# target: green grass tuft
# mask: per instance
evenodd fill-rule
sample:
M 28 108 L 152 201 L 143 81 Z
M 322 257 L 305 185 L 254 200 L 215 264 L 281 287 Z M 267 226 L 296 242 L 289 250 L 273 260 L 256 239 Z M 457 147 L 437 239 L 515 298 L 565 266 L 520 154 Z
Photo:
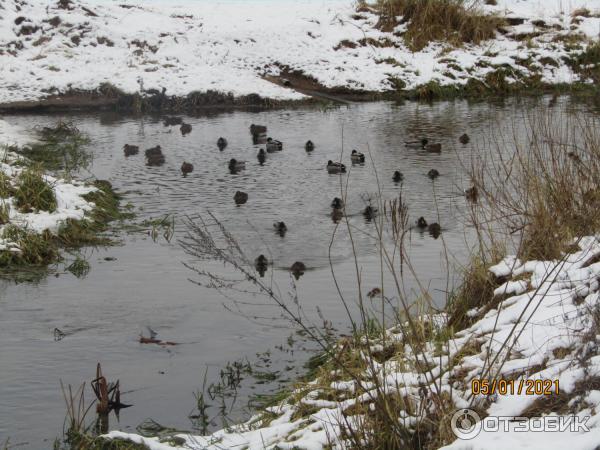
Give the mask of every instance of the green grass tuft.
M 54 212 L 57 206 L 55 194 L 52 188 L 43 178 L 43 171 L 37 165 L 24 170 L 18 177 L 17 180 L 18 185 L 14 193 L 15 205 L 20 211 L 25 213 L 35 211 L 41 211 Z

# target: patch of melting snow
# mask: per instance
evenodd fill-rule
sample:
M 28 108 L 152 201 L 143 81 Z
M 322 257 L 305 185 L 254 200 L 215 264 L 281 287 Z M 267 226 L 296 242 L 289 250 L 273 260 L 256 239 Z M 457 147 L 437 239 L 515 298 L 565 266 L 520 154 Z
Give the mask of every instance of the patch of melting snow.
M 582 419 L 588 415 L 589 432 L 567 430 L 559 433 L 520 432 L 515 422 L 500 432 L 482 432 L 474 439 L 467 441 L 457 440 L 443 449 L 448 450 L 471 449 L 528 449 L 533 448 L 556 449 L 595 449 L 600 439 L 600 391 L 593 390 L 594 383 L 584 384 L 600 377 L 599 332 L 594 318 L 600 311 L 600 252 L 600 236 L 589 236 L 576 242 L 580 249 L 558 261 L 533 261 L 522 264 L 516 257 L 508 257 L 489 270 L 497 276 L 520 278 L 508 282 L 506 293 L 516 292 L 475 322 L 448 341 L 446 353 L 441 355 L 434 342 L 426 343 L 426 358 L 432 366 L 431 373 L 435 379 L 406 369 L 415 356 L 407 345 L 391 360 L 381 363 L 370 361 L 386 393 L 398 393 L 417 402 L 412 411 L 428 412 L 436 389 L 434 382 L 451 398 L 456 408 L 468 408 L 474 404 L 495 416 L 519 416 L 541 396 L 522 393 L 511 395 L 497 395 L 473 401 L 471 394 L 471 379 L 482 377 L 487 363 L 497 356 L 499 361 L 506 357 L 506 363 L 501 367 L 497 362 L 491 365 L 491 375 L 498 371 L 498 378 L 521 380 L 559 380 L 561 395 L 574 397 L 569 404 L 574 414 Z M 333 441 L 335 448 L 344 448 L 340 438 L 340 423 L 357 424 L 356 417 L 342 417 L 342 412 L 357 402 L 369 403 L 378 394 L 372 385 L 365 385 L 367 392 L 355 399 L 356 385 L 352 380 L 341 380 L 328 385 L 328 395 L 334 389 L 346 400 L 326 401 L 318 399 L 320 389 L 316 381 L 296 393 L 303 396 L 294 404 L 284 402 L 268 409 L 278 417 L 268 425 L 261 428 L 258 415 L 246 423 L 206 436 L 179 435 L 186 440 L 186 448 L 201 449 L 246 448 L 250 450 L 284 448 L 321 449 Z M 112 438 L 123 438 L 147 445 L 151 450 L 165 450 L 175 448 L 154 439 L 113 430 L 108 436 Z M 292 416 L 299 404 L 310 405 L 319 409 L 309 416 L 292 421 Z M 423 416 L 414 416 L 403 410 L 398 412 L 399 420 L 408 427 L 416 424 Z M 464 356 L 457 365 L 451 366 L 450 361 L 469 344 L 473 347 L 474 342 L 481 348 Z M 397 326 L 387 330 L 387 343 L 402 341 L 402 335 Z M 442 326 L 446 321 L 445 315 L 437 314 L 429 322 Z M 502 345 L 506 341 L 515 342 L 510 352 Z M 520 322 L 514 331 L 513 327 L 521 315 L 529 320 Z M 372 343 L 374 351 L 383 349 L 380 343 Z M 546 411 L 550 416 L 557 413 Z
M 434 80 L 443 85 L 464 84 L 471 78 L 482 79 L 493 69 L 490 65 L 507 64 L 528 76 L 530 69 L 517 65 L 517 59 L 530 58 L 534 61 L 551 54 L 557 65 L 539 65 L 543 81 L 551 83 L 571 82 L 578 79 L 562 58 L 569 54 L 563 42 L 553 40 L 557 36 L 579 32 L 596 39 L 600 30 L 600 17 L 588 17 L 574 22 L 570 13 L 583 6 L 594 12 L 600 8 L 600 0 L 572 0 L 566 4 L 561 0 L 500 0 L 496 6 L 484 5 L 486 11 L 524 19 L 524 24 L 507 27 L 508 36 L 497 33 L 497 37 L 478 46 L 470 45 L 449 51 L 443 44 L 435 43 L 418 52 L 409 52 L 400 36 L 375 29 L 377 15 L 366 12 L 356 14 L 351 0 L 311 1 L 254 1 L 208 2 L 189 0 L 126 1 L 119 4 L 97 0 L 73 0 L 70 9 L 59 9 L 56 1 L 30 0 L 17 10 L 12 2 L 3 1 L 0 27 L 0 85 L 0 103 L 40 99 L 49 95 L 74 89 L 94 90 L 107 81 L 129 94 L 145 89 L 167 89 L 166 95 L 186 95 L 191 92 L 213 90 L 232 93 L 237 96 L 255 94 L 274 99 L 299 100 L 305 96 L 265 80 L 264 75 L 279 75 L 283 66 L 302 71 L 327 87 L 342 87 L 379 92 L 392 89 L 391 78 L 404 80 L 408 89 Z M 527 45 L 509 36 L 533 31 L 541 33 Z M 393 46 L 380 47 L 366 44 L 370 40 L 392 42 Z M 532 23 L 540 20 L 548 26 L 541 27 Z M 339 45 L 342 41 L 351 42 L 352 46 Z
M 0 225 L 0 237 L 7 226 L 16 226 L 39 234 L 47 229 L 54 234 L 67 219 L 82 220 L 86 212 L 90 212 L 95 207 L 94 203 L 86 201 L 83 196 L 98 189 L 75 180 L 69 181 L 46 174 L 42 178 L 53 190 L 56 200 L 56 210 L 52 212 L 42 211 L 36 211 L 25 213 L 19 212 L 15 205 L 13 197 L 0 199 L 0 203 L 4 208 L 8 208 L 8 223 Z M 7 177 L 10 184 L 16 187 L 18 178 L 24 169 L 14 163 L 23 159 L 19 155 L 8 150 L 8 146 L 17 145 L 21 146 L 34 141 L 34 136 L 26 131 L 12 126 L 0 119 L 0 148 L 5 148 L 2 155 L 3 162 L 0 162 L 0 171 Z M 0 238 L 0 250 L 18 251 L 18 245 Z

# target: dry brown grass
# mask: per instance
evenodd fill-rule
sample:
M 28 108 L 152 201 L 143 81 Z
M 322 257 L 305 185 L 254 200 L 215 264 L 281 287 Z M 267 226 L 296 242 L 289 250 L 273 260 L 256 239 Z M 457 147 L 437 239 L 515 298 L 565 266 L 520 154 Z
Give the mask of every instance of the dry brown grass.
M 573 239 L 600 231 L 600 136 L 598 119 L 573 113 L 558 113 L 543 109 L 525 119 L 527 139 L 518 139 L 505 136 L 494 137 L 497 142 L 515 142 L 512 151 L 495 144 L 481 159 L 481 164 L 471 173 L 482 197 L 479 221 L 487 223 L 496 223 L 507 233 L 507 237 L 513 240 L 519 257 L 528 260 L 544 260 L 557 259 L 572 246 Z
M 392 31 L 397 25 L 406 24 L 406 31 L 403 36 L 408 47 L 416 52 L 434 41 L 443 41 L 455 46 L 461 46 L 466 43 L 476 44 L 494 37 L 497 28 L 504 23 L 499 17 L 485 14 L 479 9 L 475 3 L 463 0 L 380 0 L 373 6 L 380 17 L 378 28 L 387 31 Z

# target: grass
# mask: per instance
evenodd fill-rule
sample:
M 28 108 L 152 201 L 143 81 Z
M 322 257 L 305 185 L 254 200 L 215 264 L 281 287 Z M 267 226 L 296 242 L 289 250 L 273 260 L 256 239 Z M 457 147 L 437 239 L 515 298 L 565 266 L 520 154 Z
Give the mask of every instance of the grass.
M 18 275 L 14 271 L 19 271 L 45 267 L 61 260 L 60 252 L 62 248 L 79 248 L 83 246 L 104 246 L 113 244 L 113 240 L 103 233 L 109 228 L 110 221 L 121 220 L 131 215 L 123 213 L 119 210 L 119 196 L 115 194 L 109 183 L 102 181 L 97 181 L 96 186 L 99 190 L 86 195 L 86 200 L 96 203 L 96 208 L 81 221 L 67 220 L 59 229 L 56 235 L 46 231 L 38 234 L 12 225 L 6 226 L 2 232 L 2 238 L 17 244 L 21 252 L 13 252 L 8 250 L 0 251 L 0 266 L 3 276 L 13 277 Z M 84 276 L 90 268 L 85 267 L 86 261 L 75 263 L 66 268 L 77 276 Z M 0 206 L 0 220 L 3 210 Z
M 85 149 L 85 145 L 89 142 L 88 138 L 79 131 L 72 123 L 60 121 L 54 126 L 41 128 L 38 132 L 38 142 L 16 150 L 16 152 L 23 156 L 33 164 L 53 172 L 61 171 L 69 176 L 73 173 L 83 168 L 87 168 L 91 161 L 91 154 Z
M 515 142 L 514 150 L 501 156 L 496 149 L 490 148 L 472 175 L 479 190 L 482 194 L 481 222 L 501 224 L 507 235 L 520 236 L 516 251 L 520 258 L 544 260 L 559 259 L 563 253 L 569 250 L 575 238 L 590 235 L 600 230 L 600 179 L 597 175 L 600 168 L 600 136 L 597 118 L 573 114 L 565 118 L 549 110 L 537 113 L 526 119 L 527 142 Z
M 600 41 L 591 44 L 582 52 L 570 58 L 567 63 L 582 79 L 582 81 L 590 81 L 596 84 L 600 82 Z
M 86 194 L 83 196 L 86 201 L 94 203 L 96 207 L 88 214 L 84 220 L 67 220 L 59 230 L 56 238 L 62 247 L 69 248 L 78 248 L 84 246 L 108 246 L 114 241 L 103 233 L 108 229 L 111 222 L 118 220 L 123 220 L 131 217 L 131 214 L 122 212 L 119 207 L 120 201 L 120 196 L 114 192 L 109 182 L 102 180 L 96 180 L 93 185 L 99 190 Z
M 54 212 L 57 206 L 56 199 L 53 188 L 44 179 L 44 172 L 41 167 L 36 165 L 26 169 L 17 177 L 17 186 L 13 194 L 15 202 L 15 206 L 23 213 L 36 212 L 41 211 Z
M 396 26 L 406 24 L 406 30 L 402 35 L 408 47 L 415 52 L 425 48 L 430 42 L 440 41 L 455 46 L 461 46 L 466 43 L 478 44 L 483 41 L 495 37 L 495 31 L 504 23 L 499 17 L 484 14 L 481 10 L 463 0 L 379 0 L 374 6 L 375 11 L 379 14 L 380 18 L 377 27 L 385 31 L 393 31 Z

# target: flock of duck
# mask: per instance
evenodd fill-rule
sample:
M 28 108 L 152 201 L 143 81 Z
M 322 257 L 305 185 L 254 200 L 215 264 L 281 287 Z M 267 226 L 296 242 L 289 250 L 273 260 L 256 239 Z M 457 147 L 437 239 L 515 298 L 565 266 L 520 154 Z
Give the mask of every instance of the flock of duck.
M 257 155 L 258 162 L 263 165 L 269 153 L 283 151 L 283 143 L 267 136 L 267 126 L 251 124 L 250 131 L 254 145 L 264 144 L 264 148 L 260 148 Z M 428 139 L 424 138 L 420 140 L 405 142 L 405 147 L 423 150 L 432 153 L 439 153 L 443 150 L 441 143 L 430 143 Z M 160 166 L 166 161 L 160 145 L 145 150 L 146 165 L 151 166 Z M 437 239 L 441 233 L 441 226 L 437 223 L 428 223 L 424 217 L 420 217 L 415 224 L 418 229 L 429 232 L 431 236 Z M 162 123 L 166 126 L 174 126 L 179 125 L 181 134 L 185 136 L 192 132 L 192 125 L 185 123 L 178 117 L 166 117 Z M 343 215 L 344 201 L 336 196 L 331 203 L 333 221 L 338 221 Z M 328 160 L 326 167 L 327 172 L 331 174 L 338 174 L 347 172 L 344 163 Z M 255 261 L 255 267 L 260 276 L 263 277 L 269 263 L 266 257 L 261 254 Z M 228 163 L 229 171 L 233 174 L 245 169 L 245 161 L 240 161 L 232 157 Z M 296 261 L 289 269 L 297 280 L 306 270 L 305 264 Z M 364 154 L 352 149 L 350 159 L 352 164 L 364 164 L 366 159 Z M 123 150 L 126 157 L 138 155 L 140 146 L 125 144 Z M 248 200 L 248 194 L 238 190 L 233 198 L 236 205 L 245 204 Z M 378 210 L 369 204 L 363 211 L 364 217 L 369 221 L 375 217 Z M 276 233 L 283 237 L 287 231 L 287 226 L 282 220 L 273 224 Z M 180 169 L 184 177 L 193 172 L 194 166 L 185 160 Z M 465 190 L 465 195 L 470 201 L 475 201 L 478 194 L 475 186 Z M 226 138 L 220 137 L 216 143 L 219 150 L 222 151 L 228 146 Z M 400 171 L 395 171 L 392 176 L 392 180 L 396 183 L 401 183 L 404 178 Z M 435 180 L 440 174 L 436 169 L 432 169 L 426 174 L 431 180 Z M 306 152 L 312 152 L 315 148 L 315 144 L 309 139 L 304 146 Z M 458 141 L 465 145 L 471 140 L 467 134 L 463 134 Z

